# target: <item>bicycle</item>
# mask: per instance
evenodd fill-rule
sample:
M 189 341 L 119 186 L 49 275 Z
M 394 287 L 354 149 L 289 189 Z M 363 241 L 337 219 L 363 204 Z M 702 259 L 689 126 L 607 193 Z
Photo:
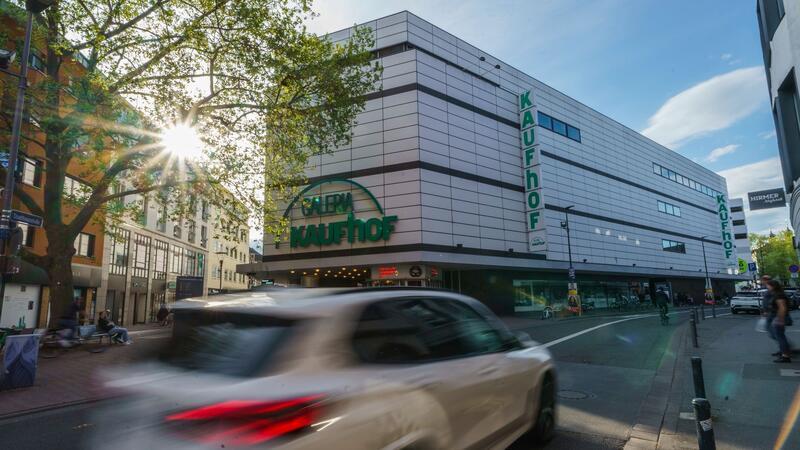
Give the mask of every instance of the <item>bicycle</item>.
M 668 309 L 666 305 L 661 305 L 663 306 L 659 306 L 659 312 L 661 324 L 665 326 L 670 324 L 669 323 L 669 319 L 668 312 L 667 314 Z

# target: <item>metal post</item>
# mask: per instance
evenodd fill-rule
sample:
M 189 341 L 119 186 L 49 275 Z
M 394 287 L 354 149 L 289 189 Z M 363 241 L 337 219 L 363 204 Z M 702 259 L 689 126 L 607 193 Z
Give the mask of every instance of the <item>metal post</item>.
M 571 251 L 571 241 L 569 223 L 569 210 L 575 205 L 571 205 L 564 208 L 565 216 L 565 220 L 562 224 L 562 227 L 566 229 L 568 248 L 568 258 L 569 262 L 568 279 L 568 298 L 573 295 L 575 295 L 577 302 L 578 315 L 582 316 L 582 306 L 580 298 L 577 291 L 577 286 Z
M 690 322 L 690 326 L 693 343 L 694 348 L 698 348 L 699 347 L 698 342 L 696 324 L 695 318 L 691 318 L 689 322 Z
M 701 305 L 701 309 L 700 314 L 701 320 L 705 320 L 705 316 L 704 305 L 705 304 Z
M 702 365 L 702 359 L 699 357 L 692 357 L 691 359 L 692 369 L 695 397 L 700 398 L 706 398 Z
M 716 450 L 713 428 L 712 424 L 710 403 L 704 398 L 696 398 L 692 400 L 692 404 L 695 414 L 697 438 L 699 450 Z
M 0 256 L 7 261 L 6 255 L 8 235 L 10 228 L 10 214 L 15 184 L 15 174 L 17 165 L 18 153 L 27 84 L 28 63 L 30 56 L 31 39 L 33 22 L 33 12 L 28 9 L 22 60 L 20 64 L 20 73 L 18 79 L 18 87 L 12 127 L 12 132 L 2 201 L 2 212 L 0 212 L 0 227 L 7 234 L 0 239 Z M 6 268 L 4 264 L 0 271 L 0 315 L 1 317 L 6 285 Z
M 712 317 L 715 318 L 716 318 L 715 301 L 714 299 L 714 302 L 712 304 Z

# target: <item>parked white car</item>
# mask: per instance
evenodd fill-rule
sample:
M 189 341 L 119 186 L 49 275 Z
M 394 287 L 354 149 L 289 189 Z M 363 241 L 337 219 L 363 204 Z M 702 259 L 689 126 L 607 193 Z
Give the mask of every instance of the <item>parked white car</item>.
M 761 313 L 761 295 L 757 292 L 737 292 L 730 300 L 730 309 L 732 314 L 737 314 L 740 312 L 750 312 Z
M 176 305 L 173 336 L 158 360 L 106 374 L 106 389 L 129 395 L 98 411 L 91 446 L 95 449 L 167 449 L 256 447 L 260 448 L 352 450 L 401 449 L 502 449 L 519 439 L 549 440 L 555 425 L 556 374 L 550 352 L 524 336 L 516 336 L 483 305 L 474 299 L 444 291 L 401 288 L 376 288 L 357 290 L 267 290 L 185 301 Z

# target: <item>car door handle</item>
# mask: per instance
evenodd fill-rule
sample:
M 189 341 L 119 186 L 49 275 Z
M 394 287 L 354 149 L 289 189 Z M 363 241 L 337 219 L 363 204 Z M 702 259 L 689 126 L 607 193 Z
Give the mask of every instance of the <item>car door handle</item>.
M 488 375 L 496 372 L 498 368 L 491 366 L 490 367 L 486 367 L 478 370 L 478 375 Z

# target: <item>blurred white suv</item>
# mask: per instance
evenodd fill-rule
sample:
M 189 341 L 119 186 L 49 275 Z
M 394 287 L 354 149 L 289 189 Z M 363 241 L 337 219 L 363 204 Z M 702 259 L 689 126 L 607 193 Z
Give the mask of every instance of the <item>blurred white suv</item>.
M 388 449 L 502 449 L 521 438 L 542 441 L 551 438 L 555 424 L 555 371 L 550 352 L 523 336 L 515 336 L 484 305 L 471 298 L 444 291 L 398 288 L 351 290 L 268 290 L 186 301 L 176 305 L 173 336 L 156 360 L 106 374 L 106 388 L 124 395 L 98 412 L 90 447 L 97 449 L 120 449 L 257 448 L 370 450 Z

